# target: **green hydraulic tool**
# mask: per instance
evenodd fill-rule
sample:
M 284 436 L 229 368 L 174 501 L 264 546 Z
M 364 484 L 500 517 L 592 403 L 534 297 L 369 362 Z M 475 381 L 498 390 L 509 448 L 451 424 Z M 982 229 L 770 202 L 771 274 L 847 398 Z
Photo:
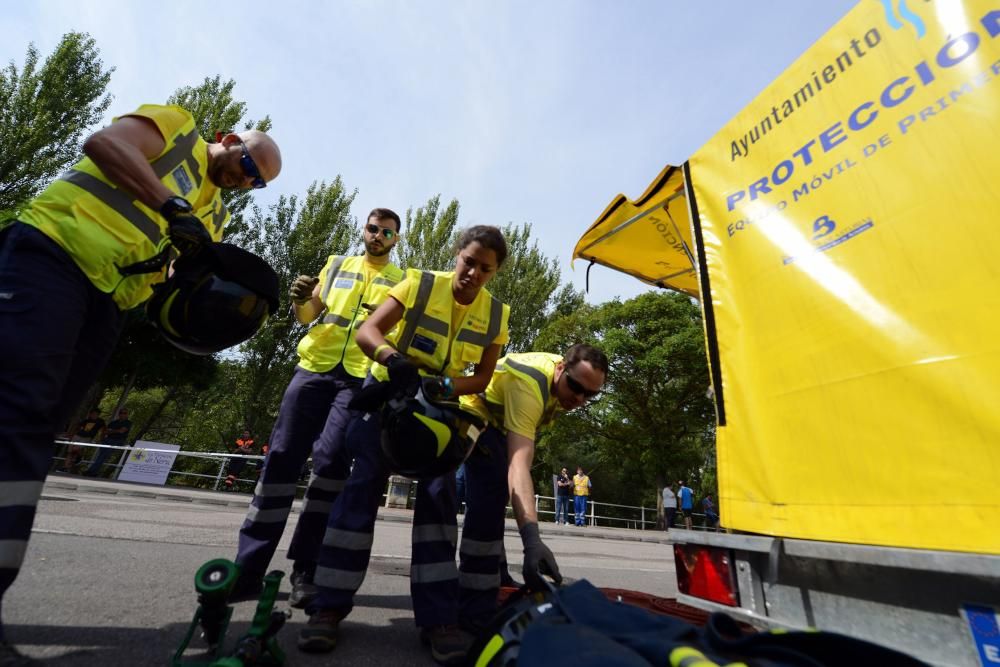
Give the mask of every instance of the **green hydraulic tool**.
M 196 573 L 195 582 L 199 605 L 181 645 L 173 657 L 172 667 L 220 667 L 279 666 L 284 664 L 285 656 L 276 639 L 276 635 L 287 618 L 287 614 L 273 609 L 283 572 L 274 570 L 263 578 L 263 589 L 249 631 L 237 641 L 234 650 L 226 655 L 220 655 L 233 611 L 228 602 L 228 596 L 239 575 L 239 565 L 225 559 L 215 559 L 204 564 Z M 201 660 L 185 661 L 183 657 L 198 626 L 209 648 Z

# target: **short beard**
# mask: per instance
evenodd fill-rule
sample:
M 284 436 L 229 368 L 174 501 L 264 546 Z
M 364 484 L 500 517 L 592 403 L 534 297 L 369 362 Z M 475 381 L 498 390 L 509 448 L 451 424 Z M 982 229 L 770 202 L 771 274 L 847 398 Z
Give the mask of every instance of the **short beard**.
M 365 242 L 366 253 L 373 257 L 382 257 L 390 253 L 392 249 L 392 246 L 387 246 L 383 245 L 380 251 L 374 247 L 372 243 Z

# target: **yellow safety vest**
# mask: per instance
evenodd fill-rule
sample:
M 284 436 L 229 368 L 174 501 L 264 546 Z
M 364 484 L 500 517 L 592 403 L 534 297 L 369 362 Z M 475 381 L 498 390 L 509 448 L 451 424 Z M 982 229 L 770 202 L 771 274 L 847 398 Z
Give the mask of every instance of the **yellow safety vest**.
M 478 406 L 485 406 L 489 416 L 489 422 L 498 429 L 505 430 L 505 406 L 509 398 L 506 391 L 512 376 L 523 380 L 543 405 L 543 414 L 537 426 L 542 426 L 552 421 L 560 407 L 557 399 L 550 394 L 556 366 L 563 359 L 560 355 L 542 352 L 508 354 L 499 360 L 493 376 L 485 392 L 476 396 L 462 397 L 462 403 L 474 409 Z
M 589 483 L 589 477 L 586 475 L 574 475 L 573 479 L 574 487 L 574 495 L 581 496 L 589 496 L 589 492 L 590 488 Z
M 461 376 L 469 365 L 479 363 L 485 351 L 508 328 L 509 306 L 501 302 L 485 289 L 481 289 L 476 298 L 468 307 L 456 331 L 452 332 L 452 316 L 454 300 L 452 289 L 453 272 L 433 272 L 407 268 L 406 279 L 411 282 L 403 318 L 386 337 L 389 344 L 416 364 L 423 374 Z M 386 380 L 388 376 L 387 368 L 374 362 L 371 373 L 379 380 Z
M 123 310 L 139 305 L 152 295 L 151 286 L 165 278 L 165 271 L 123 276 L 119 269 L 156 256 L 165 247 L 167 223 L 157 211 L 152 210 L 112 183 L 89 158 L 85 157 L 49 185 L 17 218 L 39 229 L 62 247 L 97 288 L 112 295 L 115 302 Z M 156 124 L 166 140 L 164 151 L 149 163 L 162 183 L 172 192 L 188 200 L 214 240 L 221 240 L 223 226 L 230 216 L 222 202 L 220 189 L 207 177 L 208 145 L 199 135 L 192 115 L 178 106 L 144 105 L 130 115 L 148 118 Z
M 389 263 L 370 282 L 366 282 L 364 256 L 339 256 L 331 255 L 323 271 L 323 284 L 320 297 L 327 309 L 321 318 L 302 339 L 298 345 L 299 365 L 309 371 L 319 373 L 328 371 L 339 363 L 343 364 L 345 370 L 354 377 L 364 378 L 372 363 L 355 342 L 356 331 L 368 316 L 369 312 L 365 305 L 376 307 L 384 301 L 390 288 L 403 279 L 403 270 Z

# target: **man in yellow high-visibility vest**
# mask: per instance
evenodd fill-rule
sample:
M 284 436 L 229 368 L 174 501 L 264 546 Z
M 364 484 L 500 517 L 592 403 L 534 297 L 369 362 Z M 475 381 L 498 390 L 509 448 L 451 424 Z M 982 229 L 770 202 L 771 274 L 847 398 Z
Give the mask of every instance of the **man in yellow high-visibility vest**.
M 126 311 L 150 299 L 153 286 L 166 280 L 166 266 L 174 250 L 193 256 L 206 244 L 219 240 L 229 215 L 221 199 L 221 189 L 263 187 L 281 171 L 281 157 L 276 143 L 262 132 L 229 133 L 210 145 L 199 136 L 194 117 L 178 106 L 144 105 L 89 137 L 82 146 L 85 157 L 59 177 L 0 230 L 0 348 L 4 359 L 0 366 L 0 597 L 15 580 L 24 556 L 44 478 L 53 457 L 53 433 L 60 432 L 112 354 Z M 4 640 L 0 626 L 0 663 L 31 664 Z
M 390 252 L 400 238 L 401 221 L 397 213 L 387 208 L 376 208 L 370 213 L 361 230 L 365 254 L 352 256 L 331 255 L 319 277 L 299 276 L 290 288 L 295 315 L 301 324 L 316 322 L 297 346 L 300 359 L 285 393 L 269 441 L 270 448 L 246 518 L 240 531 L 237 561 L 242 572 L 230 600 L 256 596 L 262 588 L 262 581 L 282 535 L 296 494 L 296 481 L 310 453 L 314 463 L 288 555 L 292 562 L 290 606 L 304 609 L 315 595 L 314 575 L 330 509 L 344 487 L 350 472 L 351 456 L 346 452 L 345 432 L 352 413 L 347 406 L 360 389 L 372 363 L 355 341 L 358 329 L 403 278 L 403 271 L 390 262 Z
M 578 344 L 569 348 L 564 356 L 547 353 L 514 353 L 501 359 L 486 392 L 462 398 L 463 406 L 480 414 L 489 424 L 466 462 L 467 488 L 467 506 L 460 548 L 460 569 L 459 573 L 461 618 L 472 630 L 487 622 L 495 611 L 500 578 L 499 563 L 502 550 L 506 503 L 509 496 L 524 546 L 523 572 L 527 585 L 537 589 L 542 586 L 541 575 L 549 575 L 559 582 L 561 578 L 554 554 L 540 539 L 531 472 L 537 430 L 550 422 L 561 412 L 581 407 L 600 392 L 607 378 L 610 363 L 603 352 L 588 344 Z

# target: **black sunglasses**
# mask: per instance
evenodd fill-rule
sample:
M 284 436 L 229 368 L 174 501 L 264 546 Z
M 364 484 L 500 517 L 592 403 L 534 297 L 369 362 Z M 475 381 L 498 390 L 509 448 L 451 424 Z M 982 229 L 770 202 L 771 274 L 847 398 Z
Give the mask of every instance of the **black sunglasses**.
M 240 164 L 244 174 L 249 178 L 253 179 L 251 184 L 254 189 L 266 188 L 266 182 L 262 177 L 256 164 L 250 155 L 245 144 L 241 140 L 241 153 Z
M 567 385 L 572 393 L 583 397 L 590 400 L 600 394 L 601 390 L 589 390 L 571 376 L 565 371 L 563 371 L 563 376 L 566 380 Z
M 389 228 L 381 227 L 372 223 L 366 224 L 366 229 L 370 234 L 377 235 L 381 232 L 386 240 L 392 240 L 396 234 L 396 232 Z

